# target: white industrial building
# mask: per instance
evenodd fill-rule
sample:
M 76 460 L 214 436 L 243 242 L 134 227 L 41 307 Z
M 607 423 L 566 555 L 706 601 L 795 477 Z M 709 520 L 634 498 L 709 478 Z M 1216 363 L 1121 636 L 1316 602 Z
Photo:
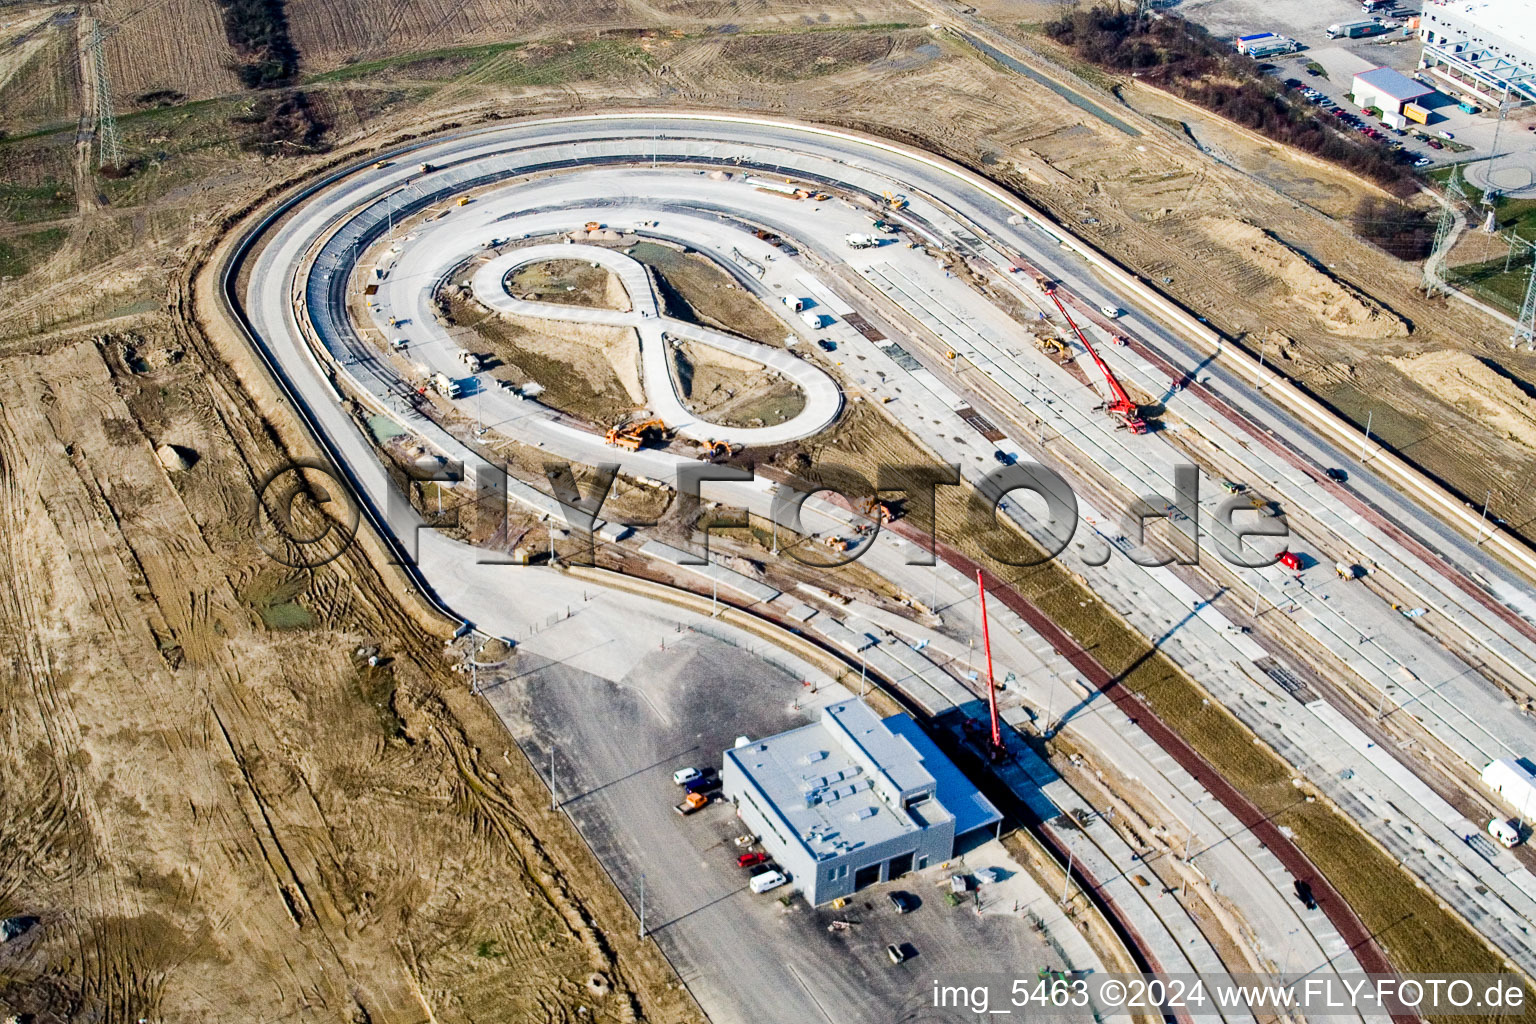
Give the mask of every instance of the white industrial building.
M 1483 771 L 1481 777 L 1483 782 L 1504 801 L 1512 807 L 1523 821 L 1536 823 L 1536 773 L 1531 772 L 1526 761 L 1506 758 L 1493 761 Z
M 1403 127 L 1405 105 L 1433 93 L 1433 89 L 1388 67 L 1377 67 L 1354 75 L 1351 92 L 1356 105 L 1363 109 L 1373 107 L 1381 111 L 1383 121 L 1397 128 Z
M 905 873 L 938 865 L 954 856 L 957 840 L 1001 822 L 1001 815 L 906 714 L 880 719 L 863 701 L 851 700 L 827 706 L 818 722 L 725 751 L 721 775 L 723 796 L 735 803 L 738 815 L 812 905 L 818 905 Z
M 1506 96 L 1512 104 L 1521 105 L 1536 102 L 1536 0 L 1426 0 L 1419 23 L 1423 49 L 1420 66 L 1452 89 L 1496 108 Z

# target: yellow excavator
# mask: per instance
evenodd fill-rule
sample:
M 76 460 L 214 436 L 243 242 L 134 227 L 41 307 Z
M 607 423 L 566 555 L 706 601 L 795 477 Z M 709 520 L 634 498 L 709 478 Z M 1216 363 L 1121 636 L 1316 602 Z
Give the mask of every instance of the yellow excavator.
M 1069 349 L 1061 340 L 1053 336 L 1045 335 L 1036 335 L 1033 340 L 1037 348 L 1043 353 L 1060 358 L 1069 355 Z
M 884 191 L 882 195 L 890 209 L 899 211 L 906 208 L 908 204 L 908 199 L 904 196 L 895 194 L 891 191 Z
M 605 434 L 605 442 L 612 446 L 619 447 L 632 452 L 637 451 L 652 439 L 652 432 L 659 434 L 665 431 L 665 424 L 659 419 L 651 419 L 635 424 L 613 426 Z

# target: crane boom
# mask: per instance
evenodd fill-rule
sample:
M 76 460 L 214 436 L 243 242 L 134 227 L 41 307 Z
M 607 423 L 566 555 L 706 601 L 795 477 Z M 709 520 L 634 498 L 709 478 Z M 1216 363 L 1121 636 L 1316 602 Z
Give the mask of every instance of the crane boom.
M 1107 407 L 1109 412 L 1119 417 L 1132 434 L 1141 434 L 1148 431 L 1147 423 L 1140 415 L 1138 405 L 1133 402 L 1108 365 L 1100 356 L 1070 315 L 1053 286 L 1045 289 L 1101 372 L 1113 397 Z
M 984 642 L 987 664 L 987 681 L 990 718 L 989 755 L 994 759 L 998 759 L 1004 754 L 1006 749 L 1002 741 L 993 670 L 988 623 L 986 613 L 985 588 L 981 569 L 977 569 L 977 577 Z

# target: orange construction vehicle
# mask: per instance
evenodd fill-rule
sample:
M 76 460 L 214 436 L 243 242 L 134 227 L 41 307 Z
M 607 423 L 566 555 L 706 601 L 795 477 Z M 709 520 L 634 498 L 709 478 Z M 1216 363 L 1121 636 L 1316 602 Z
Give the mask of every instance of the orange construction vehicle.
M 731 445 L 727 442 L 720 440 L 704 440 L 699 442 L 699 446 L 704 452 L 706 457 L 710 459 L 729 458 L 733 452 Z
M 890 504 L 872 497 L 862 504 L 864 513 L 872 517 L 877 516 L 882 524 L 888 524 L 898 517 L 896 512 Z
M 836 536 L 829 536 L 823 539 L 822 543 L 831 549 L 838 552 L 846 552 L 850 546 L 850 541 Z
M 649 439 L 649 433 L 653 431 L 659 433 L 665 430 L 665 424 L 659 419 L 651 419 L 637 424 L 614 426 L 607 431 L 604 438 L 606 443 L 632 452 L 637 451 L 645 445 Z

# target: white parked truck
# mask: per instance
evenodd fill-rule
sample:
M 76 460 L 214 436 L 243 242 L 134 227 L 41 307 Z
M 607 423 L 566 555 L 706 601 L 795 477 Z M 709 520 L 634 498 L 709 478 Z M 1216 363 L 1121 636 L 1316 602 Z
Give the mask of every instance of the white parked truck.
M 1327 29 L 1328 39 L 1349 38 L 1359 38 L 1379 34 L 1388 31 L 1388 26 L 1378 20 L 1362 20 L 1331 25 Z
M 805 324 L 814 330 L 818 330 L 823 327 L 826 319 L 822 314 L 812 311 L 802 311 L 799 316 Z
M 787 295 L 781 298 L 781 302 L 793 312 L 801 312 L 805 307 L 805 300 L 797 296 Z
M 456 399 L 462 395 L 462 387 L 457 381 L 438 371 L 432 378 L 432 385 L 437 392 L 444 397 L 451 399 Z
M 850 248 L 857 249 L 865 249 L 879 246 L 879 241 L 871 236 L 859 233 L 852 233 L 845 236 L 845 242 Z

